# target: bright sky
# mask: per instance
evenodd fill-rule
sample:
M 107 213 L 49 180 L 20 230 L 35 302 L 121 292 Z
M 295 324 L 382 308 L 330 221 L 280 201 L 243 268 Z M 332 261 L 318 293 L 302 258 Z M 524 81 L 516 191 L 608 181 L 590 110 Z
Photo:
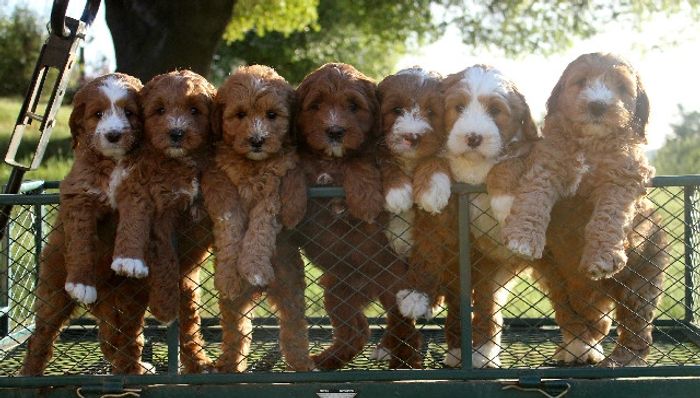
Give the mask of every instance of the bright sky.
M 439 41 L 401 59 L 396 69 L 417 65 L 446 74 L 453 73 L 476 63 L 490 64 L 500 69 L 514 81 L 526 97 L 536 119 L 545 114 L 545 101 L 566 65 L 580 54 L 597 51 L 618 53 L 630 61 L 640 72 L 651 103 L 649 138 L 649 149 L 658 148 L 663 144 L 665 136 L 671 132 L 670 123 L 679 122 L 677 104 L 683 104 L 687 110 L 700 110 L 700 80 L 697 76 L 700 69 L 700 25 L 685 14 L 671 17 L 660 15 L 647 22 L 641 32 L 619 24 L 609 24 L 603 32 L 588 40 L 577 40 L 573 47 L 559 54 L 546 57 L 533 55 L 519 57 L 515 59 L 481 50 L 474 50 L 462 44 L 456 30 L 450 31 Z M 105 58 L 114 69 L 114 52 L 109 31 L 104 20 L 104 7 L 101 7 L 97 20 L 90 30 L 85 52 L 89 63 Z M 70 2 L 69 15 L 79 16 L 85 1 Z M 49 14 L 51 2 L 45 2 L 45 15 Z M 27 3 L 27 0 L 16 0 L 9 3 Z

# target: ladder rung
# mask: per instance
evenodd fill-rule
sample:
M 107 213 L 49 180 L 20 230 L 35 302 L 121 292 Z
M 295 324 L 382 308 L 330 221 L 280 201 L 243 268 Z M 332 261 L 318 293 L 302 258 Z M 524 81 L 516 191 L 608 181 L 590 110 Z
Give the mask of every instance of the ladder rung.
M 44 118 L 44 116 L 38 114 L 33 112 L 27 112 L 26 114 L 30 119 L 35 120 L 39 122 L 43 122 Z

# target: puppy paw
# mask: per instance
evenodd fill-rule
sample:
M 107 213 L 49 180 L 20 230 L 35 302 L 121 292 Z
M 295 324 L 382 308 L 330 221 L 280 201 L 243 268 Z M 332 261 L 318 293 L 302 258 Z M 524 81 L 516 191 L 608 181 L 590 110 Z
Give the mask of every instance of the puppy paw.
M 419 193 L 417 200 L 417 205 L 423 210 L 432 214 L 438 214 L 447 206 L 451 193 L 451 184 L 449 176 L 444 173 L 437 173 L 432 176 L 427 189 Z
M 403 289 L 396 293 L 397 301 L 400 311 L 406 318 L 416 319 L 423 317 L 430 320 L 433 316 L 433 309 L 430 305 L 430 301 L 427 294 L 414 290 Z
M 599 344 L 592 345 L 583 341 L 578 339 L 575 339 L 564 346 L 558 347 L 554 355 L 553 359 L 557 362 L 568 365 L 575 364 L 596 364 L 600 362 L 605 358 L 602 346 Z
M 318 185 L 330 185 L 334 183 L 334 180 L 330 174 L 326 173 L 321 173 L 321 174 L 317 176 L 316 183 Z
M 503 236 L 506 246 L 510 251 L 519 256 L 529 260 L 537 259 L 541 258 L 545 243 L 545 237 L 533 232 L 529 234 L 509 233 L 508 234 L 504 228 Z
M 388 361 L 390 360 L 391 356 L 390 352 L 384 347 L 380 345 L 377 345 L 373 350 L 371 354 L 370 355 L 370 359 L 373 360 L 381 362 Z
M 129 277 L 139 278 L 143 278 L 147 277 L 149 273 L 149 269 L 141 259 L 133 258 L 126 258 L 118 257 L 112 261 L 111 268 L 116 274 Z
M 240 259 L 242 267 L 241 274 L 252 286 L 259 287 L 264 287 L 270 284 L 274 279 L 275 275 L 269 259 L 263 259 L 258 257 L 247 260 L 243 258 Z
M 489 341 L 476 349 L 472 354 L 472 366 L 475 368 L 496 368 L 501 367 L 500 354 L 501 348 L 495 342 Z
M 511 195 L 495 195 L 490 198 L 490 207 L 495 219 L 499 222 L 500 225 L 504 225 L 506 219 L 510 212 L 513 203 L 514 197 Z
M 597 364 L 598 367 L 606 368 L 629 367 L 644 367 L 649 366 L 646 360 L 646 354 L 643 352 L 636 352 L 628 348 L 621 348 L 620 346 L 616 346 L 611 355 L 606 358 Z
M 91 304 L 95 302 L 97 297 L 96 288 L 93 286 L 86 285 L 79 283 L 75 283 L 67 282 L 64 287 L 68 294 L 74 299 L 79 302 L 86 304 Z
M 393 188 L 389 190 L 385 197 L 385 203 L 384 205 L 385 209 L 392 213 L 397 214 L 410 210 L 413 204 L 413 192 L 410 184 L 405 184 L 398 188 Z
M 448 367 L 453 367 L 451 368 L 457 367 L 461 365 L 461 348 L 452 348 L 447 351 L 443 360 L 443 364 Z
M 609 251 L 598 249 L 591 249 L 589 245 L 585 245 L 581 259 L 580 266 L 580 270 L 590 278 L 594 280 L 597 280 L 609 277 L 620 271 L 626 265 L 627 259 L 627 255 L 623 249 L 609 250 Z

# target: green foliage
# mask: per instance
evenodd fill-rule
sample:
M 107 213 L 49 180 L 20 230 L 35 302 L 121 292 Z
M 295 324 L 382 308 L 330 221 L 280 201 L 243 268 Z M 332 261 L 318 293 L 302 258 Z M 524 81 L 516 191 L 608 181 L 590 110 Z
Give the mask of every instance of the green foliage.
M 0 13 L 0 62 L 0 96 L 13 95 L 24 95 L 30 80 L 38 54 L 44 39 L 45 33 L 38 16 L 28 8 L 22 7 L 17 7 L 8 15 Z
M 316 28 L 315 22 L 318 18 L 317 9 L 319 0 L 238 0 L 234 6 L 233 17 L 224 34 L 224 39 L 229 42 L 243 39 L 248 31 L 253 31 L 261 37 L 270 32 L 278 32 L 286 36 L 296 31 L 311 27 Z
M 671 125 L 674 133 L 672 137 L 669 137 L 664 145 L 656 154 L 654 160 L 654 164 L 657 170 L 657 175 L 692 174 L 696 174 L 700 173 L 700 111 L 686 111 L 683 107 L 679 105 L 679 112 L 681 116 L 681 123 Z
M 237 64 L 265 64 L 273 67 L 292 83 L 297 83 L 309 72 L 324 63 L 336 61 L 354 64 L 367 75 L 377 78 L 391 72 L 398 58 L 405 53 L 411 44 L 417 44 L 437 36 L 442 31 L 441 27 L 433 23 L 429 0 L 408 1 L 332 0 L 319 0 L 317 30 L 312 27 L 288 35 L 272 32 L 261 37 L 255 32 L 248 32 L 243 40 L 231 42 L 220 47 L 214 61 L 214 81 L 223 79 Z

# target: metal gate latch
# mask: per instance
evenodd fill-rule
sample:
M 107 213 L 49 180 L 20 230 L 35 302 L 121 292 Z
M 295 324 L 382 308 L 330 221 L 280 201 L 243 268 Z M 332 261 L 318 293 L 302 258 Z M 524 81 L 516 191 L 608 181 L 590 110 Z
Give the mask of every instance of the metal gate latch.
M 567 394 L 570 388 L 570 384 L 563 380 L 558 380 L 544 381 L 538 376 L 522 376 L 514 383 L 505 385 L 501 390 L 507 390 L 511 389 L 528 392 L 538 392 L 548 398 L 560 398 Z

